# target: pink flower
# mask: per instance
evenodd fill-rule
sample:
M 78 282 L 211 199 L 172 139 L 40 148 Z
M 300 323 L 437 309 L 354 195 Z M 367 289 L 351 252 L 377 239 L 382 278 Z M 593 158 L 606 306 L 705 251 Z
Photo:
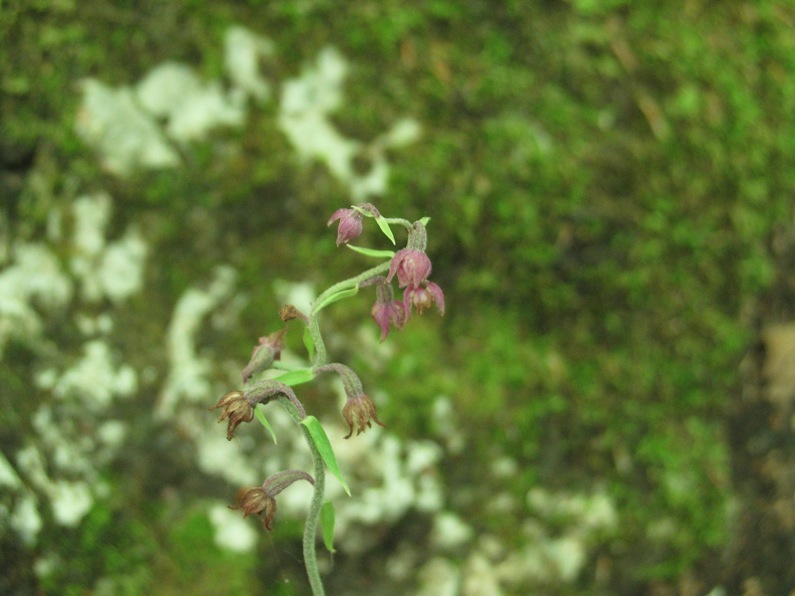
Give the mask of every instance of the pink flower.
M 337 246 L 356 238 L 362 233 L 363 226 L 362 221 L 362 214 L 354 209 L 346 208 L 336 210 L 326 225 L 330 226 L 334 222 L 339 220 L 338 234 L 336 242 Z
M 381 334 L 380 341 L 383 342 L 388 335 L 390 323 L 396 328 L 400 329 L 407 319 L 405 304 L 396 300 L 388 303 L 376 302 L 371 311 L 372 316 L 381 329 Z
M 424 287 L 418 286 L 410 286 L 404 292 L 404 305 L 407 316 L 410 314 L 411 306 L 416 306 L 418 313 L 421 314 L 425 308 L 429 308 L 435 304 L 443 316 L 445 310 L 444 295 L 440 287 L 436 283 L 426 281 Z
M 432 270 L 432 265 L 430 260 L 424 251 L 418 249 L 404 248 L 396 253 L 391 262 L 389 272 L 387 276 L 387 282 L 391 282 L 392 278 L 397 274 L 399 288 L 419 286 L 422 282 L 426 281 Z

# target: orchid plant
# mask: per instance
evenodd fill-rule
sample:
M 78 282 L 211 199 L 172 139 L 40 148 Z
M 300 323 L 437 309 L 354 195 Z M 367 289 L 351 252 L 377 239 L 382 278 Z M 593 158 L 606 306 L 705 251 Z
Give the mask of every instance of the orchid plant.
M 211 409 L 221 409 L 219 422 L 227 420 L 227 439 L 232 440 L 239 424 L 252 421 L 255 415 L 276 440 L 263 410 L 266 403 L 275 402 L 284 407 L 303 435 L 313 462 L 313 471 L 287 470 L 271 475 L 259 486 L 241 489 L 237 496 L 237 503 L 229 508 L 242 510 L 244 517 L 254 515 L 260 518 L 264 528 L 269 531 L 276 511 L 276 496 L 296 481 L 306 481 L 314 487 L 303 535 L 303 555 L 310 585 L 314 595 L 325 594 L 318 568 L 316 548 L 319 525 L 325 547 L 333 553 L 334 512 L 332 503 L 324 499 L 326 470 L 336 477 L 350 497 L 350 490 L 342 475 L 328 436 L 317 418 L 307 413 L 292 387 L 311 381 L 318 375 L 329 372 L 340 376 L 347 398 L 341 414 L 350 429 L 345 439 L 361 433 L 374 424 L 385 426 L 378 418 L 375 402 L 364 391 L 360 378 L 351 368 L 343 364 L 329 361 L 319 323 L 319 313 L 329 305 L 357 294 L 362 289 L 375 287 L 375 301 L 370 313 L 380 330 L 380 340 L 385 341 L 391 328 L 400 329 L 410 320 L 413 309 L 420 313 L 434 305 L 444 314 L 444 294 L 439 286 L 428 280 L 433 266 L 426 252 L 428 217 L 413 222 L 400 218 L 384 218 L 372 204 L 367 203 L 337 210 L 327 224 L 338 223 L 336 243 L 382 262 L 357 275 L 333 285 L 318 296 L 308 315 L 291 305 L 282 306 L 280 317 L 285 327 L 260 338 L 247 365 L 242 369 L 242 389 L 229 391 Z M 392 226 L 404 228 L 407 234 L 406 246 L 397 252 L 358 247 L 348 243 L 361 235 L 364 219 L 372 219 L 392 243 L 396 243 Z M 308 357 L 305 366 L 289 367 L 279 362 L 289 321 L 298 320 L 303 326 L 303 340 Z M 403 300 L 395 300 L 393 281 L 403 292 Z M 277 377 L 264 371 L 277 370 Z

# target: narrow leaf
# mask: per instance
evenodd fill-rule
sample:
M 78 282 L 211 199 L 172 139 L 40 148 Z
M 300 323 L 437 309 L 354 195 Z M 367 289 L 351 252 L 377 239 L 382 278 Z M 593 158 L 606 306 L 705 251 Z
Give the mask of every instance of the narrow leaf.
M 331 553 L 336 553 L 333 543 L 335 524 L 335 513 L 333 504 L 330 500 L 323 503 L 320 514 L 321 531 L 324 544 L 327 550 Z
M 427 216 L 422 218 L 421 217 L 420 222 L 426 227 L 431 218 Z
M 376 216 L 375 220 L 382 232 L 388 237 L 394 246 L 396 242 L 393 233 L 388 223 L 385 218 L 381 216 Z
M 273 379 L 281 382 L 289 386 L 296 386 L 313 380 L 315 376 L 311 369 L 300 369 L 298 370 L 286 372 L 278 376 Z
M 310 330 L 308 326 L 304 328 L 303 338 L 303 342 L 307 350 L 310 362 L 313 361 L 315 352 L 315 344 Z
M 362 215 L 366 217 L 371 218 L 375 217 L 375 216 L 371 210 L 365 209 L 358 205 L 351 205 L 351 208 L 356 211 Z
M 358 292 L 358 286 L 352 288 L 339 291 L 327 297 L 321 302 L 316 305 L 313 310 L 314 314 L 333 303 L 346 298 L 356 295 Z
M 369 256 L 379 258 L 387 258 L 391 259 L 394 255 L 394 251 L 384 250 L 379 250 L 360 247 L 349 244 L 345 244 L 348 248 L 356 252 Z
M 255 414 L 258 419 L 267 430 L 270 434 L 275 444 L 277 444 L 277 439 L 275 434 L 264 413 L 262 408 L 258 407 L 263 404 L 259 404 L 255 409 Z
M 343 478 L 331 445 L 325 431 L 319 421 L 314 416 L 310 415 L 304 418 L 301 422 L 309 431 L 311 437 L 318 451 L 326 464 L 330 473 L 335 476 L 342 486 L 346 493 L 350 496 L 351 494 L 349 487 Z

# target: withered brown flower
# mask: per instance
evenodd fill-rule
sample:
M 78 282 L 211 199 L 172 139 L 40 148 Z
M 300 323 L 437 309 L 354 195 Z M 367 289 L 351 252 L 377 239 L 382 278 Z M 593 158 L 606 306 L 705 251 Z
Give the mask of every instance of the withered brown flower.
M 242 391 L 235 390 L 227 393 L 221 397 L 217 404 L 209 409 L 223 408 L 221 415 L 218 420 L 218 423 L 228 418 L 227 439 L 231 440 L 237 427 L 243 422 L 248 422 L 252 420 L 254 416 L 254 411 L 253 407 Z
M 284 329 L 263 337 L 260 337 L 257 346 L 254 347 L 250 361 L 242 371 L 242 377 L 244 386 L 252 376 L 269 368 L 275 360 L 279 360 L 281 355 L 281 351 L 284 347 L 284 337 L 285 331 Z
M 271 530 L 270 525 L 276 511 L 276 500 L 270 495 L 261 486 L 239 490 L 236 497 L 237 505 L 228 507 L 233 510 L 242 509 L 244 513 L 244 518 L 250 515 L 255 515 L 260 518 L 264 529 Z
M 270 525 L 276 511 L 276 505 L 275 496 L 298 480 L 305 480 L 314 485 L 314 478 L 306 472 L 298 470 L 288 470 L 274 473 L 266 479 L 262 486 L 238 490 L 236 499 L 238 503 L 234 506 L 229 506 L 230 509 L 242 509 L 244 513 L 244 518 L 252 514 L 260 517 L 264 529 L 271 530 Z
M 363 393 L 358 396 L 348 398 L 343 408 L 342 414 L 349 427 L 349 433 L 343 438 L 347 439 L 350 438 L 355 430 L 357 435 L 371 427 L 373 422 L 383 427 L 385 426 L 377 417 L 376 407 L 372 399 Z

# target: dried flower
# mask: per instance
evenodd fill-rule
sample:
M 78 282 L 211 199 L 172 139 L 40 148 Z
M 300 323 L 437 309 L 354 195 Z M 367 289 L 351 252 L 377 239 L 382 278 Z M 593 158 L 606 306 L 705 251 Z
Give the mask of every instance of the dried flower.
M 334 222 L 339 220 L 338 234 L 336 242 L 337 246 L 356 238 L 362 233 L 363 226 L 362 221 L 362 215 L 360 212 L 350 208 L 344 208 L 336 210 L 326 225 L 330 226 Z
M 254 416 L 254 410 L 252 405 L 242 391 L 235 390 L 227 393 L 221 397 L 217 404 L 209 409 L 223 408 L 222 413 L 218 420 L 220 422 L 228 418 L 227 439 L 231 440 L 237 427 L 243 422 L 248 422 L 252 420 Z
M 245 385 L 252 376 L 269 368 L 275 360 L 279 360 L 284 344 L 284 338 L 285 330 L 283 329 L 267 336 L 259 338 L 259 344 L 254 347 L 250 361 L 242 371 L 243 384 Z
M 343 438 L 347 439 L 350 438 L 355 430 L 357 435 L 371 427 L 373 421 L 383 427 L 385 426 L 377 417 L 376 407 L 372 399 L 363 393 L 357 396 L 348 398 L 342 412 L 344 418 L 349 427 L 349 433 Z
M 294 319 L 299 318 L 304 322 L 308 324 L 309 320 L 307 316 L 301 312 L 293 305 L 287 304 L 282 307 L 279 312 L 280 319 L 286 322 Z
M 276 511 L 276 502 L 274 497 L 297 480 L 305 480 L 314 485 L 314 478 L 307 473 L 299 470 L 287 470 L 269 476 L 260 487 L 255 487 L 239 490 L 236 497 L 237 505 L 228 507 L 233 510 L 242 509 L 244 513 L 244 518 L 252 514 L 260 517 L 264 529 L 271 530 L 270 525 Z
M 242 509 L 244 513 L 244 518 L 250 515 L 255 515 L 260 518 L 264 529 L 271 530 L 270 524 L 276 512 L 276 500 L 262 487 L 254 487 L 246 489 L 241 489 L 236 495 L 237 505 L 233 506 L 229 506 L 230 510 Z
M 421 314 L 425 308 L 430 308 L 434 303 L 442 315 L 444 315 L 445 309 L 444 295 L 440 287 L 436 283 L 425 281 L 424 287 L 418 286 L 410 286 L 404 292 L 404 305 L 407 318 L 410 313 L 412 305 L 416 307 L 419 314 Z

